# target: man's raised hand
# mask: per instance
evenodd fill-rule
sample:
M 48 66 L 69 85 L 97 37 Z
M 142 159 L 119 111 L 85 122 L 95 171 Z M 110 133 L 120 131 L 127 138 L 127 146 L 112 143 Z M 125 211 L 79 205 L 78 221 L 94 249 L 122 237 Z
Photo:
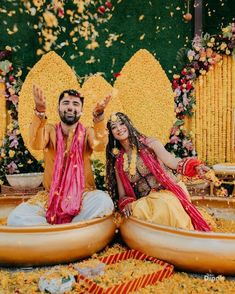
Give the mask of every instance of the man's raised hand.
M 33 85 L 33 94 L 35 105 L 35 109 L 39 112 L 45 112 L 46 110 L 46 100 L 44 95 L 41 89 L 35 85 Z
M 107 96 L 101 101 L 97 103 L 93 111 L 93 113 L 97 116 L 103 114 L 104 110 L 107 106 L 109 102 L 111 99 L 112 95 L 110 94 Z

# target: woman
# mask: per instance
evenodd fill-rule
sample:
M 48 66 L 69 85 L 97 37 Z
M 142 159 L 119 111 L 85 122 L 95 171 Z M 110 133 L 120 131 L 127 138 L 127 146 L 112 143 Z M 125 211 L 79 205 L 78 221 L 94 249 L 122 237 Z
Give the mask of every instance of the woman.
M 132 215 L 140 219 L 157 223 L 190 230 L 211 231 L 210 227 L 190 201 L 190 198 L 185 186 L 182 182 L 177 182 L 177 179 L 169 169 L 177 170 L 177 172 L 190 177 L 198 175 L 202 178 L 209 169 L 197 159 L 193 158 L 180 159 L 175 157 L 165 149 L 161 142 L 153 138 L 149 138 L 138 132 L 128 117 L 120 112 L 113 114 L 107 124 L 109 132 L 109 141 L 106 148 L 107 168 L 107 186 L 110 194 L 114 198 L 119 194 L 119 199 L 117 203 L 120 210 L 126 217 Z

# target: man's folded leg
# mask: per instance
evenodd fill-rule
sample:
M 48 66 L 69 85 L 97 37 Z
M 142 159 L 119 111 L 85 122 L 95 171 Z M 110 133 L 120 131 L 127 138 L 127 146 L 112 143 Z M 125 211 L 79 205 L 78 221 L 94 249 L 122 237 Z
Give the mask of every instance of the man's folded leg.
M 9 215 L 7 221 L 7 225 L 10 226 L 18 226 L 16 227 L 25 226 L 46 225 L 48 225 L 45 215 L 46 211 L 45 211 L 44 207 L 39 204 L 32 205 L 27 202 L 23 202 L 14 209 Z
M 112 214 L 112 213 L 114 209 L 114 205 L 112 200 L 110 196 L 105 192 L 101 190 L 95 190 L 93 191 L 87 192 L 83 198 L 82 202 L 81 209 L 78 215 L 73 218 L 72 222 L 77 222 L 85 220 L 93 219 L 94 218 L 101 217 Z

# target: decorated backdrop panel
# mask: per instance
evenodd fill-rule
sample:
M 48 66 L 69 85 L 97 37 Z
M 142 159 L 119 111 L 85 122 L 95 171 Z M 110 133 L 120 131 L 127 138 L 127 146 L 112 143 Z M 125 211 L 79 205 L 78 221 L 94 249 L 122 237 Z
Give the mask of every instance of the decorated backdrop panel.
M 190 126 L 193 136 L 192 138 L 199 157 L 211 164 L 215 163 L 232 162 L 235 158 L 234 142 L 235 114 L 235 60 L 230 56 L 223 56 L 223 59 L 217 64 L 205 75 L 201 75 L 196 82 L 195 87 L 195 92 L 196 104 L 195 113 L 190 122 Z

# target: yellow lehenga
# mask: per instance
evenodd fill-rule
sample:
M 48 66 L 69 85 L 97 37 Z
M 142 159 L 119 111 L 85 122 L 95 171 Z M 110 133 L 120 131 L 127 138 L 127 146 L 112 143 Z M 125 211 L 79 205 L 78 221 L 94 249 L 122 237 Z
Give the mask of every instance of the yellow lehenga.
M 138 199 L 132 203 L 133 216 L 143 220 L 156 223 L 170 226 L 183 229 L 194 230 L 191 220 L 189 216 L 185 211 L 183 207 L 177 197 L 171 192 L 163 188 L 157 181 L 144 164 L 141 158 L 138 156 L 136 164 L 136 173 L 133 177 L 128 172 L 128 177 Z M 183 182 L 177 182 L 187 193 L 190 199 L 190 197 L 186 188 Z

